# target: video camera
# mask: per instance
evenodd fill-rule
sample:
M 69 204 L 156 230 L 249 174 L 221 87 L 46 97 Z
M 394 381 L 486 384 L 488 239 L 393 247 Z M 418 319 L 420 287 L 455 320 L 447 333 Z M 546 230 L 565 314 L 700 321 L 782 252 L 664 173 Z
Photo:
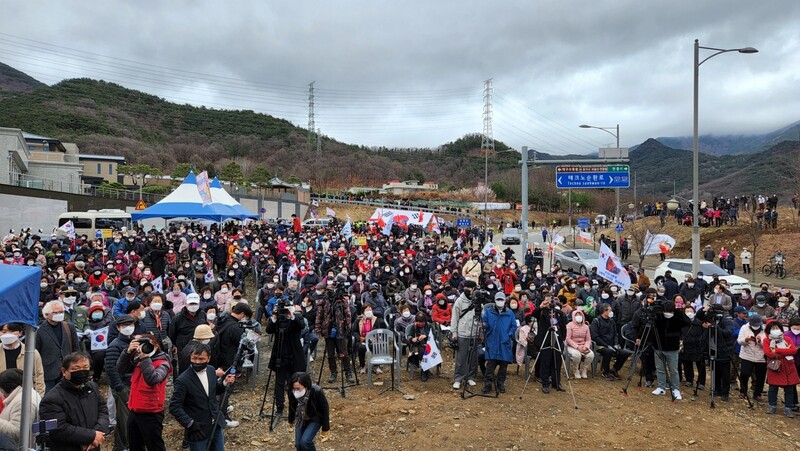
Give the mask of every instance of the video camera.
M 489 291 L 482 289 L 474 289 L 473 294 L 472 300 L 476 307 L 481 307 L 486 304 L 492 302 L 491 295 Z
M 664 311 L 664 300 L 658 298 L 656 294 L 652 293 L 648 293 L 643 307 L 643 310 L 647 316 L 651 320 L 655 320 L 658 315 L 663 315 Z
M 725 315 L 725 311 L 724 307 L 720 304 L 710 304 L 709 309 L 706 313 L 706 318 L 709 322 L 713 322 L 715 323 L 720 321 Z
M 287 298 L 279 298 L 274 308 L 275 313 L 279 318 L 284 317 L 289 313 L 289 309 L 287 303 Z

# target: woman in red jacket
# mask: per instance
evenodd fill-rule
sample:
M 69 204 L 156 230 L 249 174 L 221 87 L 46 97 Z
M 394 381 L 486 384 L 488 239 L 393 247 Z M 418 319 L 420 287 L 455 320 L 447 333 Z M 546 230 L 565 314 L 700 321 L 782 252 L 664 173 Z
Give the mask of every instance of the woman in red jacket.
M 787 417 L 793 418 L 792 407 L 795 403 L 792 387 L 800 384 L 800 380 L 793 360 L 787 360 L 787 356 L 793 359 L 796 352 L 795 345 L 790 341 L 785 339 L 783 327 L 778 321 L 768 321 L 765 332 L 768 338 L 762 344 L 767 362 L 767 381 L 769 385 L 767 414 L 774 414 L 777 410 L 777 398 L 778 388 L 783 388 L 784 394 L 784 412 Z
M 432 309 L 432 317 L 433 321 L 440 324 L 449 326 L 451 321 L 452 313 L 452 306 L 448 303 L 446 298 L 443 293 L 436 294 L 436 302 Z

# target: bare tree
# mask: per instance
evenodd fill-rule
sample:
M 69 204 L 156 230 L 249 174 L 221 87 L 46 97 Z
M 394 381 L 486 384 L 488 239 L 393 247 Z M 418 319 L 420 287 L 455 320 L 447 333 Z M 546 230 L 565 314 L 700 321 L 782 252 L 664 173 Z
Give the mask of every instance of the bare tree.
M 644 251 L 652 244 L 647 241 L 648 235 L 655 235 L 661 233 L 666 225 L 660 221 L 651 226 L 649 225 L 647 220 L 644 218 L 642 219 L 626 222 L 627 227 L 625 233 L 633 240 L 631 252 L 636 252 L 638 259 L 638 267 L 641 268 L 645 258 Z

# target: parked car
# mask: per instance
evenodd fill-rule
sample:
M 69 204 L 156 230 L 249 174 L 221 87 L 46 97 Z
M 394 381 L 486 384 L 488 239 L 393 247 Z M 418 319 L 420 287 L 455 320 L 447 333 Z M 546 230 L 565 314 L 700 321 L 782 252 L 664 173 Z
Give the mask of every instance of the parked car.
M 314 229 L 327 228 L 332 220 L 332 218 L 310 218 L 305 220 L 302 224 L 303 228 Z
M 600 214 L 595 217 L 595 224 L 599 225 L 600 226 L 608 222 L 608 219 L 606 215 Z
M 703 279 L 710 283 L 713 280 L 712 275 L 718 275 L 720 279 L 725 279 L 730 287 L 731 294 L 741 294 L 742 290 L 746 288 L 751 288 L 749 280 L 742 277 L 728 274 L 727 272 L 712 262 L 701 260 L 699 271 L 703 272 Z M 691 259 L 667 259 L 658 266 L 655 270 L 652 283 L 658 286 L 663 279 L 667 270 L 672 271 L 672 277 L 676 279 L 679 283 L 683 282 L 686 275 L 692 275 L 692 263 Z
M 519 229 L 515 228 L 504 228 L 501 240 L 501 244 L 505 245 L 512 244 L 521 244 L 521 239 Z
M 585 276 L 589 274 L 593 268 L 596 268 L 599 257 L 598 252 L 587 249 L 568 249 L 557 253 L 556 255 L 555 265 L 562 268 L 572 268 Z

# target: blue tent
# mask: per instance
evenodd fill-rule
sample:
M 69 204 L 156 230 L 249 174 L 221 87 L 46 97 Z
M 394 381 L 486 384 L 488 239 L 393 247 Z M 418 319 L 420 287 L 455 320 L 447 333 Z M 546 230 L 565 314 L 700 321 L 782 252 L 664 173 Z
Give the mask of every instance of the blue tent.
M 0 318 L 2 323 L 17 322 L 38 328 L 38 306 L 40 290 L 39 285 L 42 274 L 41 269 L 37 266 L 0 265 Z
M 231 219 L 237 219 L 258 218 L 258 214 L 250 213 L 234 200 L 232 204 L 221 199 L 217 199 L 212 191 L 211 197 L 212 203 L 204 206 L 198 191 L 195 174 L 190 172 L 181 184 L 169 195 L 154 205 L 144 210 L 131 214 L 132 220 L 137 221 L 154 218 L 180 218 L 201 219 L 221 222 Z
M 39 285 L 42 274 L 40 267 L 35 267 L 12 265 L 0 265 L 0 323 L 18 322 L 26 325 L 25 334 L 27 345 L 25 349 L 23 370 L 24 376 L 23 385 L 22 406 L 30 406 L 33 384 L 36 331 L 38 324 L 38 306 L 40 289 Z M 32 420 L 29 409 L 23 409 L 20 424 L 20 433 L 22 449 L 29 449 Z

